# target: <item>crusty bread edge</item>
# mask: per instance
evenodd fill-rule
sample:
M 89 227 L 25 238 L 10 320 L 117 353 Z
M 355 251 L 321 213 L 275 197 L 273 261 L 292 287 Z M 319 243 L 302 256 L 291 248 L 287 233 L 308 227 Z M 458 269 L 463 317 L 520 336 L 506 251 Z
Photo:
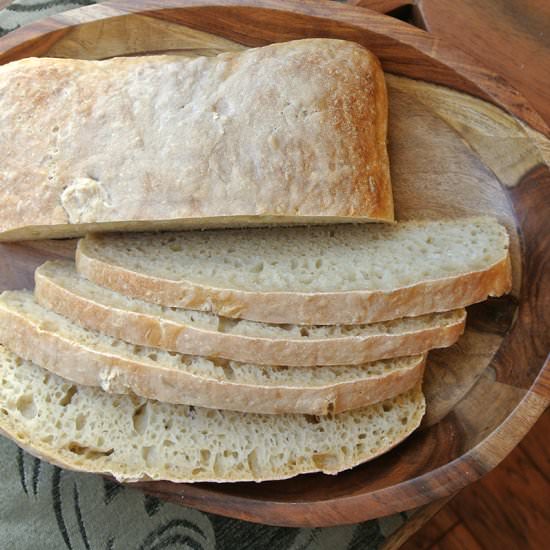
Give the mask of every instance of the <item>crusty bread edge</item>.
M 234 334 L 199 328 L 154 315 L 108 306 L 80 295 L 48 276 L 47 269 L 51 263 L 69 263 L 65 262 L 47 262 L 35 271 L 35 298 L 39 304 L 85 327 L 134 344 L 160 348 L 185 354 L 224 358 L 242 362 L 266 365 L 307 366 L 360 364 L 381 359 L 414 355 L 436 348 L 447 347 L 455 343 L 464 330 L 466 315 L 465 310 L 457 319 L 424 329 L 399 333 L 377 334 L 332 338 L 310 339 L 273 338 Z
M 366 379 L 325 385 L 320 387 L 284 386 L 271 386 L 238 383 L 197 376 L 185 371 L 166 367 L 101 351 L 73 342 L 50 329 L 47 322 L 36 324 L 20 313 L 9 308 L 0 299 L 0 342 L 16 354 L 52 372 L 77 384 L 100 387 L 111 393 L 134 393 L 143 397 L 170 403 L 180 403 L 204 407 L 267 414 L 295 413 L 320 415 L 360 408 L 379 401 L 393 397 L 410 389 L 422 378 L 426 359 L 426 355 L 420 355 L 410 367 Z
M 178 307 L 213 312 L 221 316 L 271 323 L 313 324 L 320 325 L 369 323 L 452 310 L 483 301 L 489 296 L 500 296 L 510 291 L 512 283 L 511 262 L 508 250 L 505 257 L 485 269 L 423 282 L 389 291 L 349 291 L 314 293 L 290 292 L 268 292 L 222 289 L 185 281 L 178 281 L 155 277 L 124 268 L 89 254 L 87 243 L 94 236 L 88 236 L 78 242 L 76 254 L 77 269 L 80 274 L 99 285 L 104 286 L 128 296 L 170 307 Z
M 395 214 L 392 183 L 391 185 L 390 161 L 387 144 L 388 138 L 389 102 L 386 82 L 380 60 L 368 50 L 366 50 L 371 58 L 373 79 L 375 88 L 374 93 L 374 104 L 376 108 L 375 123 L 376 138 L 375 143 L 377 150 L 378 171 L 382 180 L 382 185 L 378 185 L 376 188 L 378 195 L 378 208 L 369 213 L 369 217 L 388 222 L 395 222 Z

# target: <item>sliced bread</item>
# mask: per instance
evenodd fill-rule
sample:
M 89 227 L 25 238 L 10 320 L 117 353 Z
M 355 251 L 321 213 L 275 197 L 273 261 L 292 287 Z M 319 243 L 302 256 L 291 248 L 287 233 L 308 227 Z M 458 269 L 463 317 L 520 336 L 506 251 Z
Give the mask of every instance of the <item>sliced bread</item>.
M 387 451 L 408 436 L 419 424 L 425 409 L 425 402 L 419 385 L 402 395 L 358 410 L 322 417 L 293 414 L 277 415 L 246 414 L 162 403 L 132 395 L 115 396 L 96 388 L 75 385 L 15 355 L 0 345 L 0 431 L 36 456 L 70 469 L 111 475 L 121 481 L 164 480 L 183 482 L 206 481 L 258 481 L 288 478 L 299 474 L 319 471 L 331 474 L 354 467 Z
M 173 229 L 278 224 L 393 220 L 393 207 L 386 142 L 387 98 L 383 72 L 376 57 L 359 44 L 342 40 L 310 39 L 277 44 L 213 57 L 145 56 L 98 60 L 27 58 L 0 66 L 0 149 L 3 155 L 0 176 L 0 241 L 73 236 L 92 231 Z
M 84 279 L 77 274 L 73 262 L 46 262 L 35 271 L 35 298 L 42 306 L 68 318 L 82 326 L 134 344 L 161 348 L 186 354 L 225 358 L 237 361 L 266 365 L 304 366 L 360 364 L 381 359 L 419 354 L 434 348 L 451 346 L 463 332 L 466 315 L 464 309 L 366 325 L 306 326 L 269 324 L 220 317 L 214 314 L 178 308 L 168 308 L 128 297 Z
M 455 309 L 508 292 L 512 286 L 507 230 L 492 218 L 466 218 L 453 220 L 410 222 L 389 225 L 383 224 L 277 228 L 136 235 L 91 235 L 80 241 L 77 250 L 77 268 L 80 274 L 100 285 L 132 297 L 166 306 L 210 311 L 220 315 L 270 323 L 315 324 L 324 325 L 369 323 Z
M 114 393 L 134 393 L 141 396 L 167 402 L 266 414 L 290 413 L 323 414 L 354 409 L 389 398 L 408 390 L 420 381 L 424 370 L 425 356 L 419 355 L 352 366 L 324 367 L 299 367 L 291 368 L 253 365 L 186 355 L 133 345 L 83 328 L 37 304 L 29 291 L 8 291 L 0 295 L 0 341 L 20 356 L 76 383 L 91 386 L 100 386 L 103 390 Z

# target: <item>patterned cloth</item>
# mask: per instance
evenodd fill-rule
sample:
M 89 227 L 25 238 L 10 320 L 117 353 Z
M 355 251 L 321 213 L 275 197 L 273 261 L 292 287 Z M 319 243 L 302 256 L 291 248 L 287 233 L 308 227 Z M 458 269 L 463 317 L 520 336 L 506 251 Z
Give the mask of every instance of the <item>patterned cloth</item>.
M 96 475 L 69 472 L 41 461 L 24 452 L 9 440 L 0 437 L 0 478 L 3 484 L 0 505 L 0 547 L 5 549 L 48 550 L 170 550 L 174 549 L 215 550 L 367 550 L 378 548 L 387 534 L 393 531 L 405 521 L 400 515 L 352 526 L 317 529 L 278 528 L 229 519 L 166 503 L 145 495 L 141 491 L 122 486 Z
M 2 497 L 0 501 L 0 548 L 26 550 L 168 550 L 176 549 L 213 550 L 371 550 L 379 548 L 386 538 L 405 522 L 407 514 L 400 514 L 351 526 L 317 529 L 278 528 L 225 518 L 162 502 L 155 498 L 146 496 L 140 491 L 116 484 L 99 476 L 65 471 L 41 461 L 27 454 L 10 441 L 0 437 L 0 478 L 2 482 Z M 0 36 L 38 18 L 93 3 L 87 0 L 17 0 L 0 12 Z

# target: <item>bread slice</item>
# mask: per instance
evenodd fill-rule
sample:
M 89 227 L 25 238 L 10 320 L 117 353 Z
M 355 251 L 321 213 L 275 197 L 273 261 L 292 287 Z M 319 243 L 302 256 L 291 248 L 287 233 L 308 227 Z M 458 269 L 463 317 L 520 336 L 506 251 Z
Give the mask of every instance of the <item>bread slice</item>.
M 464 330 L 466 314 L 464 309 L 366 325 L 306 326 L 268 324 L 220 317 L 214 314 L 189 310 L 168 308 L 130 298 L 90 282 L 77 274 L 73 262 L 46 262 L 35 271 L 35 298 L 39 304 L 85 327 L 134 344 L 161 348 L 186 354 L 225 358 L 237 361 L 266 365 L 304 366 L 360 364 L 381 359 L 419 354 L 433 348 L 451 346 Z
M 165 229 L 214 226 L 218 227 L 274 224 L 393 220 L 393 205 L 386 142 L 388 105 L 383 72 L 376 57 L 359 44 L 340 40 L 308 39 L 223 54 L 216 57 L 144 56 L 95 61 L 74 59 L 28 58 L 0 66 L 0 143 L 3 157 L 0 175 L 0 240 L 77 236 L 89 231 Z
M 508 292 L 512 286 L 507 230 L 492 218 L 465 218 L 456 220 L 408 222 L 390 225 L 381 224 L 278 228 L 135 235 L 88 236 L 79 242 L 77 253 L 77 269 L 85 278 L 128 296 L 166 306 L 211 311 L 219 315 L 272 323 L 313 324 L 324 325 L 369 323 L 455 309 Z
M 329 367 L 297 367 L 290 369 L 282 367 L 260 366 L 223 360 L 217 360 L 131 345 L 119 340 L 85 329 L 42 307 L 35 302 L 31 293 L 23 291 L 3 292 L 0 298 L 0 341 L 20 356 L 76 383 L 92 386 L 99 386 L 106 391 L 117 393 L 132 393 L 166 402 L 268 414 L 286 412 L 296 412 L 308 414 L 324 414 L 358 408 L 394 396 L 407 390 L 419 382 L 424 370 L 425 356 L 420 355 L 353 366 Z
M 358 410 L 322 417 L 295 414 L 275 415 L 249 414 L 162 403 L 130 395 L 115 396 L 97 388 L 75 385 L 15 355 L 0 345 L 0 431 L 36 456 L 69 469 L 112 475 L 120 481 L 163 480 L 182 482 L 207 481 L 260 481 L 286 478 L 304 473 L 320 471 L 331 474 L 354 467 L 387 451 L 408 436 L 419 424 L 426 408 L 420 385 L 399 396 Z

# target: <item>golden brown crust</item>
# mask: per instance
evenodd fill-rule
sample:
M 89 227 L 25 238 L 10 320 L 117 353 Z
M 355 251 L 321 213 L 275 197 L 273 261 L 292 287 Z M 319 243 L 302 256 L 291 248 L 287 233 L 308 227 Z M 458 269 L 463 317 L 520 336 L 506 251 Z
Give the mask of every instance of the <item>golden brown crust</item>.
M 62 377 L 81 385 L 98 386 L 111 393 L 127 393 L 131 391 L 144 397 L 170 403 L 181 403 L 213 408 L 270 414 L 289 412 L 319 415 L 358 408 L 395 396 L 408 390 L 421 380 L 425 363 L 425 356 L 419 356 L 410 368 L 400 370 L 362 380 L 315 387 L 266 386 L 235 383 L 200 377 L 184 371 L 151 364 L 96 350 L 65 338 L 48 328 L 47 323 L 40 325 L 20 314 L 0 305 L 0 342 L 7 344 L 14 353 Z
M 511 265 L 509 254 L 502 260 L 483 270 L 435 280 L 428 280 L 417 284 L 388 291 L 351 291 L 312 293 L 290 292 L 265 292 L 215 288 L 184 281 L 165 279 L 129 270 L 87 254 L 85 238 L 78 243 L 76 255 L 77 270 L 82 275 L 98 284 L 132 297 L 170 307 L 179 307 L 213 312 L 221 316 L 271 323 L 314 324 L 321 325 L 370 323 L 455 309 L 483 301 L 490 296 L 500 296 L 510 291 L 512 282 Z
M 92 61 L 60 59 L 24 59 L 0 67 L 0 147 L 5 162 L 0 177 L 0 239 L 66 236 L 88 230 L 123 230 L 259 224 L 340 221 L 394 220 L 386 145 L 387 101 L 384 78 L 378 59 L 360 45 L 347 41 L 316 39 L 291 42 L 210 58 L 187 58 L 158 56 Z
M 216 331 L 181 323 L 154 315 L 106 305 L 79 294 L 58 283 L 39 268 L 35 274 L 35 299 L 43 306 L 85 327 L 134 344 L 155 347 L 190 355 L 217 357 L 243 362 L 268 365 L 307 366 L 360 364 L 381 359 L 414 355 L 425 352 L 430 349 L 451 346 L 463 332 L 466 318 L 465 311 L 451 321 L 447 319 L 440 324 L 405 332 L 395 332 L 335 338 L 303 339 L 257 337 Z

